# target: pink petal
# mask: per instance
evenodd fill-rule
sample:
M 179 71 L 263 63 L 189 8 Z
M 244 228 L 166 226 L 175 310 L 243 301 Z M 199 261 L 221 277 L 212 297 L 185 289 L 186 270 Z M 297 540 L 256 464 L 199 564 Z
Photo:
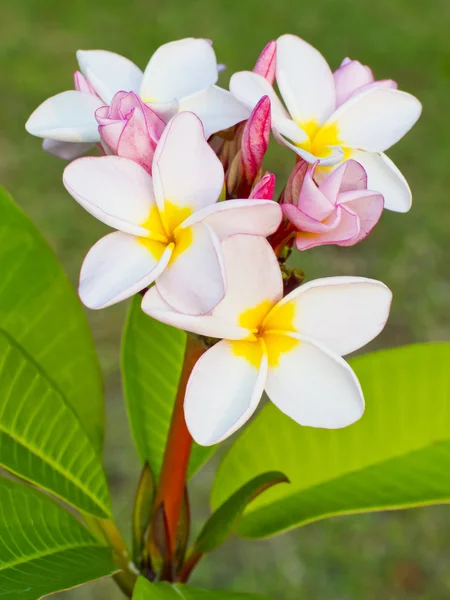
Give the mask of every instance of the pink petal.
M 82 92 L 91 94 L 97 96 L 96 91 L 83 74 L 79 71 L 74 71 L 74 84 L 75 90 Z
M 271 127 L 271 103 L 268 96 L 264 96 L 257 104 L 253 110 L 245 126 L 242 138 L 242 151 L 241 164 L 246 178 L 249 183 L 253 182 L 259 171 L 262 165 L 263 160 L 268 147 Z
M 303 183 L 305 175 L 309 167 L 309 163 L 300 158 L 289 177 L 284 194 L 283 202 L 289 203 L 297 205 L 298 200 Z
M 275 187 L 275 183 L 276 179 L 274 174 L 268 173 L 261 178 L 261 179 L 255 186 L 250 194 L 249 199 L 273 200 L 273 198 Z
M 317 246 L 330 244 L 343 245 L 353 245 L 345 243 L 359 235 L 360 229 L 359 219 L 356 214 L 344 207 L 338 207 L 336 212 L 337 218 L 333 227 L 327 232 L 312 235 L 308 233 L 298 232 L 296 238 L 296 245 L 299 250 L 306 250 Z
M 320 183 L 319 188 L 326 197 L 335 204 L 338 194 L 346 191 L 355 190 L 367 190 L 367 175 L 363 166 L 355 160 L 348 160 L 337 168 L 325 179 Z
M 297 203 L 298 208 L 302 210 L 307 215 L 318 221 L 322 221 L 329 216 L 334 209 L 336 202 L 336 198 L 328 198 L 317 185 L 314 180 L 314 175 L 315 165 L 312 165 L 306 172 L 303 183 Z
M 354 245 L 366 237 L 376 225 L 382 214 L 384 207 L 384 199 L 382 195 L 371 191 L 365 191 L 362 196 L 360 192 L 347 192 L 340 195 L 339 202 L 343 204 L 359 216 L 360 230 L 358 234 L 355 238 L 341 243 L 338 245 L 347 246 Z
M 271 84 L 273 84 L 275 78 L 276 64 L 276 41 L 272 40 L 266 46 L 263 50 L 259 57 L 253 70 L 256 73 L 262 76 Z
M 374 82 L 374 77 L 372 71 L 367 67 L 356 60 L 345 59 L 339 68 L 333 74 L 336 90 L 336 107 L 338 107 L 348 99 L 354 91 L 366 85 Z

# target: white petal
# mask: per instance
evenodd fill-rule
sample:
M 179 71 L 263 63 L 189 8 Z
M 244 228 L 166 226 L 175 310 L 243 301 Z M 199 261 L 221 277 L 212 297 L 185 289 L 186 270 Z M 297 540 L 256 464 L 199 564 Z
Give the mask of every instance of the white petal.
M 358 277 L 329 277 L 308 282 L 292 292 L 281 301 L 268 317 L 265 325 L 265 329 L 293 331 L 317 341 L 339 355 L 343 356 L 360 348 L 369 342 L 381 332 L 388 318 L 392 297 L 391 291 L 382 283 L 375 280 Z
M 144 102 L 154 102 L 163 103 L 178 100 L 215 84 L 218 78 L 217 62 L 212 46 L 204 39 L 187 38 L 162 45 L 152 56 L 145 70 L 140 92 Z
M 225 297 L 213 312 L 215 316 L 239 326 L 251 329 L 259 326 L 266 313 L 281 299 L 283 292 L 282 277 L 277 259 L 270 245 L 265 238 L 259 236 L 245 235 L 235 235 L 225 240 L 222 244 L 227 282 L 227 289 Z
M 63 176 L 63 183 L 71 195 L 91 214 L 106 224 L 124 232 L 140 236 L 148 236 L 148 229 L 142 225 L 149 219 L 151 209 L 157 210 L 153 193 L 152 178 L 145 169 L 133 161 L 122 157 L 112 156 L 90 157 L 81 158 L 71 163 L 65 168 Z M 158 229 L 155 233 L 161 233 Z
M 420 102 L 410 94 L 394 89 L 372 86 L 353 96 L 334 113 L 324 127 L 337 126 L 337 134 L 343 146 L 378 152 L 384 151 L 400 140 L 411 128 L 419 118 L 422 108 Z
M 201 223 L 180 231 L 176 239 L 174 252 L 170 263 L 156 283 L 158 291 L 167 303 L 178 311 L 191 315 L 199 315 L 208 313 L 221 301 L 225 293 L 225 275 L 221 250 L 219 241 L 211 229 L 207 226 Z
M 346 427 L 359 419 L 364 411 L 364 400 L 359 382 L 351 368 L 342 358 L 329 352 L 321 345 L 306 339 L 298 339 L 297 343 L 291 350 L 280 355 L 277 366 L 269 366 L 266 388 L 266 392 L 273 403 L 283 412 L 301 425 L 332 429 Z M 270 342 L 268 348 L 270 362 Z
M 182 227 L 189 226 L 197 222 L 203 222 L 213 229 L 217 236 L 221 241 L 232 235 L 239 234 L 257 235 L 265 237 L 275 232 L 279 227 L 282 217 L 282 212 L 279 204 L 270 200 L 229 200 L 224 202 L 219 202 L 198 211 L 183 223 Z
M 332 72 L 323 56 L 312 46 L 297 36 L 286 34 L 277 39 L 276 79 L 280 92 L 293 119 L 300 124 L 307 123 L 314 121 L 318 124 L 323 124 L 335 109 L 335 86 Z
M 77 53 L 77 58 L 81 71 L 98 94 L 106 104 L 110 104 L 112 99 L 116 92 L 121 91 L 130 91 L 139 92 L 142 79 L 142 71 L 130 60 L 122 56 L 112 52 L 101 50 L 79 50 Z
M 187 315 L 175 310 L 163 300 L 155 285 L 146 292 L 142 302 L 142 308 L 145 313 L 159 321 L 180 329 L 201 335 L 220 339 L 225 338 L 231 340 L 241 340 L 247 338 L 249 334 L 248 329 L 243 328 L 218 317 L 214 316 L 214 314 L 197 316 Z
M 248 109 L 244 106 L 228 91 L 216 86 L 210 86 L 209 88 L 185 98 L 180 103 L 180 111 L 190 111 L 197 115 L 201 120 L 203 124 L 205 132 L 205 137 L 209 138 L 212 134 L 229 128 L 237 123 L 247 119 L 249 115 Z
M 310 164 L 313 164 L 317 162 L 322 166 L 333 166 L 339 164 L 342 160 L 344 156 L 344 151 L 338 146 L 330 147 L 330 155 L 325 158 L 317 156 L 290 142 L 285 138 L 281 131 L 274 127 L 273 131 L 275 139 L 281 144 L 288 147 L 304 160 Z
M 86 257 L 81 270 L 79 292 L 80 297 L 84 304 L 90 308 L 97 309 L 109 306 L 127 298 L 142 290 L 152 283 L 164 269 L 170 259 L 172 248 L 171 244 L 166 247 L 158 242 L 147 242 L 151 247 L 151 252 L 148 245 L 141 242 L 138 238 L 122 232 L 113 232 L 100 240 L 91 249 Z
M 352 158 L 362 164 L 367 173 L 368 179 L 368 189 L 379 192 L 383 195 L 385 202 L 385 208 L 392 211 L 404 213 L 410 211 L 412 200 L 411 191 L 407 182 L 403 175 L 391 160 L 384 153 L 372 153 L 361 151 L 352 151 Z
M 188 429 L 196 442 L 205 446 L 217 443 L 228 437 L 243 425 L 255 411 L 259 403 L 263 391 L 267 373 L 267 361 L 263 354 L 261 364 L 257 367 L 251 364 L 243 357 L 237 356 L 233 350 L 233 342 L 221 341 L 206 352 L 195 365 L 188 383 L 185 400 L 185 416 Z
M 91 94 L 70 90 L 56 95 L 43 102 L 30 116 L 25 126 L 27 131 L 34 136 L 65 142 L 89 142 L 94 143 L 100 140 L 95 113 L 96 109 L 103 105 L 102 100 Z
M 230 80 L 230 91 L 237 99 L 249 109 L 248 115 L 263 96 L 268 96 L 271 102 L 271 111 L 272 119 L 278 119 L 278 118 L 291 120 L 290 116 L 282 104 L 271 84 L 262 76 L 256 73 L 249 71 L 244 71 L 233 74 Z
M 156 197 L 158 204 L 163 212 L 167 202 L 179 208 L 189 208 L 192 212 L 217 201 L 223 186 L 224 176 L 222 164 L 206 141 L 201 121 L 194 114 L 186 112 L 177 115 L 169 122 L 159 142 L 154 156 L 153 169 L 153 175 Z
M 45 151 L 58 157 L 68 161 L 72 160 L 81 156 L 90 150 L 94 146 L 90 143 L 84 143 L 62 142 L 49 139 L 44 139 L 42 146 Z

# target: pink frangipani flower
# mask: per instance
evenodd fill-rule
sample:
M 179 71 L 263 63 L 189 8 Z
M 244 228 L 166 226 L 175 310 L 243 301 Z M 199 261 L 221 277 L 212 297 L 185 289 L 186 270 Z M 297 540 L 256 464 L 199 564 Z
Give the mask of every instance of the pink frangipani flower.
M 384 206 L 384 200 L 381 194 L 367 189 L 367 175 L 362 165 L 352 159 L 340 166 L 318 184 L 314 181 L 314 174 L 317 164 L 311 165 L 302 161 L 297 164 L 296 171 L 290 179 L 294 186 L 299 186 L 298 177 L 305 174 L 298 195 L 290 194 L 291 201 L 282 203 L 282 210 L 296 230 L 296 245 L 300 251 L 327 244 L 335 244 L 341 246 L 352 246 L 366 237 L 380 219 Z
M 174 117 L 167 126 L 157 146 L 153 161 L 152 176 L 137 163 L 126 158 L 114 156 L 80 158 L 65 168 L 63 182 L 68 191 L 86 210 L 108 225 L 118 230 L 102 238 L 88 253 L 81 270 L 79 292 L 82 301 L 90 308 L 99 309 L 121 301 L 144 289 L 153 282 L 166 302 L 176 309 L 189 314 L 203 314 L 213 309 L 225 294 L 226 282 L 220 243 L 229 236 L 238 233 L 267 236 L 278 228 L 282 215 L 279 204 L 266 200 L 238 200 L 217 202 L 224 184 L 223 167 L 206 140 L 201 122 L 193 113 L 185 112 Z
M 107 152 L 130 159 L 138 163 L 151 174 L 153 157 L 158 142 L 166 125 L 162 119 L 133 92 L 118 92 L 114 97 L 110 106 L 105 106 L 97 109 L 95 116 L 99 126 L 99 131 L 102 144 Z
M 385 84 L 358 85 L 362 82 L 353 80 L 351 85 L 344 84 L 345 74 L 341 73 L 336 77 L 340 89 L 336 90 L 335 77 L 323 56 L 311 45 L 294 35 L 283 35 L 277 40 L 276 65 L 276 81 L 286 106 L 282 104 L 273 87 L 265 77 L 255 72 L 243 71 L 233 75 L 230 82 L 230 91 L 251 111 L 262 96 L 268 95 L 271 100 L 272 128 L 277 139 L 310 164 L 320 161 L 317 176 L 327 174 L 323 167 L 334 168 L 351 158 L 361 163 L 367 172 L 369 187 L 384 195 L 386 208 L 401 212 L 407 212 L 411 205 L 411 192 L 405 179 L 384 152 L 402 138 L 418 119 L 421 113 L 421 104 L 414 96 Z M 350 89 L 354 90 L 343 104 L 338 103 Z
M 142 302 L 142 309 L 152 317 L 170 325 L 202 335 L 221 339 L 198 360 L 189 379 L 184 402 L 186 422 L 192 436 L 199 444 L 210 445 L 220 442 L 237 430 L 252 416 L 258 406 L 264 390 L 278 408 L 301 425 L 333 429 L 345 427 L 358 420 L 364 412 L 364 399 L 358 379 L 348 364 L 341 357 L 362 347 L 379 334 L 388 317 L 392 295 L 389 289 L 379 281 L 357 277 L 332 277 L 308 282 L 284 297 L 281 272 L 274 252 L 264 238 L 238 234 L 229 238 L 222 244 L 228 283 L 226 296 L 209 315 L 194 317 L 175 312 L 164 300 L 156 287 L 150 288 Z
M 80 80 L 77 90 L 66 91 L 49 98 L 33 112 L 26 125 L 27 131 L 33 135 L 60 142 L 92 144 L 100 141 L 96 120 L 94 114 L 97 108 L 110 104 L 118 91 L 134 92 L 167 122 L 176 112 L 188 111 L 193 112 L 202 120 L 207 137 L 213 133 L 229 127 L 247 118 L 247 111 L 229 92 L 215 85 L 218 79 L 218 66 L 212 44 L 205 39 L 187 38 L 165 44 L 158 48 L 149 61 L 144 72 L 128 59 L 112 52 L 101 50 L 77 51 L 77 57 L 84 80 Z
M 376 81 L 372 71 L 368 66 L 362 64 L 358 61 L 345 58 L 338 69 L 333 74 L 336 91 L 336 109 L 343 104 L 356 92 L 360 91 L 368 86 L 372 85 L 394 89 L 398 89 L 398 84 L 392 80 L 380 80 Z

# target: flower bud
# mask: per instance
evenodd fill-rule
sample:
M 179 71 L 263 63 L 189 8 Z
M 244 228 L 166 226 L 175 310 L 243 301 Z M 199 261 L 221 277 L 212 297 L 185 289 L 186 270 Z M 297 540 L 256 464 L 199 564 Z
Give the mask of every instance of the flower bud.
M 296 245 L 299 250 L 305 250 L 319 245 L 334 244 L 341 246 L 351 246 L 365 238 L 376 224 L 381 216 L 384 206 L 384 198 L 379 192 L 367 190 L 367 175 L 362 165 L 354 160 L 348 160 L 317 184 L 314 178 L 318 164 L 308 165 L 302 162 L 298 163 L 290 180 L 283 199 L 282 210 L 296 232 Z
M 266 173 L 260 180 L 253 189 L 250 194 L 249 199 L 255 199 L 272 200 L 273 198 L 275 187 L 275 183 L 276 179 L 274 175 L 270 173 Z
M 120 91 L 115 94 L 110 106 L 105 106 L 98 109 L 95 114 L 99 127 L 102 144 L 107 152 L 130 159 L 138 163 L 150 173 L 155 149 L 165 127 L 165 122 L 154 112 L 133 92 Z
M 275 77 L 276 59 L 276 41 L 272 40 L 266 46 L 263 50 L 259 57 L 253 70 L 256 73 L 262 76 L 272 85 L 274 81 Z

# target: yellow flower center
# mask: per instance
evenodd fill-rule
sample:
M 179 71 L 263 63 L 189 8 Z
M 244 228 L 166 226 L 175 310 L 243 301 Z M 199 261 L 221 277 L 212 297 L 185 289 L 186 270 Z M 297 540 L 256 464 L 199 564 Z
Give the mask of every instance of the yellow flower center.
M 343 150 L 344 154 L 342 161 L 347 160 L 350 156 L 351 150 L 342 146 L 342 142 L 339 137 L 339 130 L 336 123 L 332 123 L 321 127 L 315 119 L 308 122 L 298 122 L 298 124 L 305 132 L 309 136 L 307 141 L 297 144 L 297 146 L 311 153 L 319 158 L 328 158 L 332 153 L 332 146 L 338 146 Z

